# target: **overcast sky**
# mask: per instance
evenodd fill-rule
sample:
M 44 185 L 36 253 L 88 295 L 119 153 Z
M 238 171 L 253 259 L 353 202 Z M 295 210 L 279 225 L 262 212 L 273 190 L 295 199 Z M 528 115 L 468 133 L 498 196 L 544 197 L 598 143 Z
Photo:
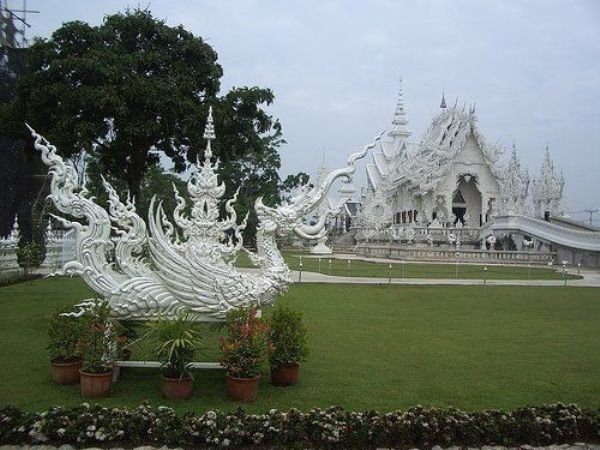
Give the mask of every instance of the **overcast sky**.
M 170 25 L 181 24 L 207 41 L 217 51 L 224 70 L 223 89 L 252 84 L 273 89 L 277 100 L 270 111 L 281 120 L 287 144 L 281 151 L 283 162 L 282 175 L 302 170 L 314 176 L 324 151 L 330 168 L 343 165 L 347 155 L 371 140 L 380 130 L 389 129 L 395 106 L 399 77 L 404 79 L 405 102 L 414 141 L 420 139 L 438 108 L 443 89 L 449 103 L 476 102 L 480 128 L 487 140 L 509 147 L 515 142 L 521 159 L 533 176 L 537 175 L 545 146 L 549 146 L 557 168 L 564 170 L 568 201 L 573 212 L 600 206 L 600 1 L 569 0 L 507 1 L 454 0 L 287 1 L 122 1 L 28 0 L 27 7 L 41 12 L 29 16 L 29 36 L 48 36 L 65 21 L 78 19 L 98 25 L 104 16 L 130 7 L 146 7 Z M 364 163 L 356 184 L 364 182 Z M 8 5 L 19 8 L 22 1 L 10 0 Z M 586 216 L 577 212 L 572 217 L 582 219 Z

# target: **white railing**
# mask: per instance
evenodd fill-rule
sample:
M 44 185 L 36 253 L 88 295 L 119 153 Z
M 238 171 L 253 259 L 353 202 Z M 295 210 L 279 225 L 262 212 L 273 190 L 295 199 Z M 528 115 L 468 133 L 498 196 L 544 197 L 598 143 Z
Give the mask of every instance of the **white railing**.
M 66 232 L 59 230 L 54 230 L 49 226 L 46 233 L 46 253 L 45 258 L 39 269 L 43 272 L 53 272 L 59 269 L 67 262 L 74 259 L 75 251 L 75 240 L 73 230 Z M 14 276 L 15 273 L 20 273 L 21 269 L 18 263 L 17 251 L 20 235 L 16 220 L 11 233 L 7 238 L 0 239 L 0 274 Z
M 355 237 L 357 242 L 370 242 L 407 243 L 427 243 L 431 242 L 438 243 L 449 243 L 449 234 L 453 234 L 460 242 L 467 243 L 476 243 L 480 241 L 480 228 L 466 228 L 444 227 L 436 228 L 419 226 L 413 227 L 392 227 L 385 229 L 377 230 L 370 228 L 356 227 L 356 232 Z
M 426 247 L 411 247 L 395 245 L 371 243 L 359 244 L 354 249 L 355 253 L 365 257 L 378 258 L 386 258 L 406 260 L 444 262 L 479 263 L 534 264 L 540 265 L 552 263 L 557 254 L 550 252 L 518 251 L 493 251 L 469 249 L 462 248 L 458 250 L 450 248 Z

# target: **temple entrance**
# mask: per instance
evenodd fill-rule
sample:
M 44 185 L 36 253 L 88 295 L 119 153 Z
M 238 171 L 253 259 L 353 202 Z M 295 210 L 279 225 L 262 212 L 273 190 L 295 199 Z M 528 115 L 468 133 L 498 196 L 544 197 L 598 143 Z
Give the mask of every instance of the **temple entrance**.
M 452 209 L 454 216 L 454 226 L 479 227 L 482 223 L 482 216 L 481 205 L 482 197 L 476 183 L 476 177 L 469 175 L 462 175 L 459 179 L 458 185 L 456 190 L 453 194 Z

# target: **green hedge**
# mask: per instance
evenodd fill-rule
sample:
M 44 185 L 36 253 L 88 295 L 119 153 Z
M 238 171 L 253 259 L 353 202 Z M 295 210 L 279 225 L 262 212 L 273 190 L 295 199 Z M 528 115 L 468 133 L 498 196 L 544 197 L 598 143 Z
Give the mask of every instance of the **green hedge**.
M 451 407 L 444 409 L 415 407 L 407 410 L 382 414 L 375 411 L 350 412 L 338 407 L 315 409 L 305 412 L 293 409 L 286 412 L 272 410 L 265 414 L 247 414 L 241 409 L 232 413 L 209 411 L 201 415 L 189 413 L 179 417 L 170 407 L 159 407 L 154 410 L 145 403 L 136 409 L 107 408 L 100 405 L 91 406 L 86 404 L 70 409 L 55 407 L 41 413 L 30 413 L 11 406 L 0 409 L 0 444 L 35 444 L 89 446 L 137 446 L 143 444 L 174 447 L 197 448 L 251 447 L 344 448 L 424 448 L 436 445 L 446 446 L 475 446 L 492 445 L 515 446 L 524 444 L 543 445 L 583 442 L 592 443 L 599 441 L 600 409 L 583 410 L 573 404 L 559 404 L 520 408 L 511 412 L 492 410 L 468 413 Z

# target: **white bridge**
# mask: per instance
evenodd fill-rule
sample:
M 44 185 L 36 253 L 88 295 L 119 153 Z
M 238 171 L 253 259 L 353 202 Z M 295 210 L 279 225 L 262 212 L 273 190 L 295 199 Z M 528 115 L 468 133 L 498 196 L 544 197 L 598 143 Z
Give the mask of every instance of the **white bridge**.
M 550 221 L 518 215 L 498 216 L 481 228 L 480 235 L 481 239 L 492 234 L 514 236 L 513 241 L 518 245 L 523 241 L 521 236 L 528 236 L 534 241 L 534 250 L 542 243 L 550 247 L 557 255 L 559 261 L 564 261 L 568 264 L 581 264 L 589 266 L 600 267 L 600 231 L 583 226 L 569 223 L 568 221 L 558 220 Z
M 540 219 L 524 216 L 496 216 L 490 223 L 481 228 L 481 238 L 492 233 L 497 234 L 523 234 L 547 243 L 579 250 L 594 252 L 600 252 L 600 231 L 581 229 L 561 225 Z

